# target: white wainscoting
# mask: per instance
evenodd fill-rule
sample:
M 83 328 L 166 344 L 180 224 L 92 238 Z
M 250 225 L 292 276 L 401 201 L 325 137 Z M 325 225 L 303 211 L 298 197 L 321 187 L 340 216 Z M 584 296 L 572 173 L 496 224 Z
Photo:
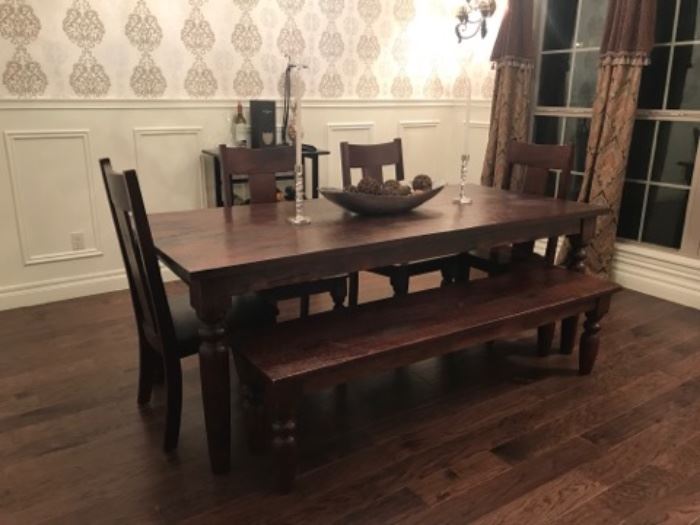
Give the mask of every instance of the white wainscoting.
M 202 127 L 188 127 L 166 126 L 158 127 L 134 128 L 135 161 L 146 209 L 151 213 L 200 208 L 206 206 L 205 184 L 200 153 L 202 149 L 201 136 Z
M 9 176 L 12 189 L 13 206 L 23 263 L 29 265 L 97 256 L 101 255 L 99 230 L 95 212 L 93 183 L 90 174 L 90 153 L 89 130 L 58 130 L 12 131 L 6 130 L 4 134 L 7 153 Z M 77 188 L 70 196 L 60 190 L 66 187 Z
M 194 208 L 206 203 L 209 191 L 203 181 L 210 178 L 202 167 L 199 149 L 230 142 L 230 120 L 236 101 L 41 101 L 0 101 L 0 131 L 4 132 L 0 158 L 0 310 L 126 288 L 126 281 L 97 162 L 100 157 L 110 157 L 116 169 L 138 168 L 147 205 L 150 212 Z M 451 183 L 459 181 L 459 157 L 466 148 L 471 156 L 468 179 L 478 184 L 488 135 L 490 102 L 476 99 L 468 108 L 466 123 L 464 101 L 351 101 L 310 100 L 305 102 L 305 141 L 331 151 L 330 157 L 321 159 L 321 185 L 340 185 L 339 141 L 378 142 L 403 137 L 407 179 L 422 171 Z M 619 243 L 612 274 L 624 286 L 700 309 L 700 260 L 678 256 L 667 251 L 630 243 Z M 438 150 L 441 164 L 425 164 L 426 158 L 417 152 Z M 84 247 L 76 251 L 71 244 L 71 233 L 83 233 Z M 166 279 L 175 278 L 170 272 L 163 272 Z
M 367 122 L 332 122 L 327 124 L 327 133 L 325 149 L 332 152 L 338 152 L 341 141 L 353 144 L 372 144 L 374 141 L 374 134 L 375 122 L 369 121 Z M 343 187 L 342 178 L 341 164 L 339 155 L 335 155 L 326 163 L 327 169 L 322 172 L 319 176 L 319 186 Z
M 426 119 L 422 120 L 401 120 L 398 124 L 398 135 L 402 140 L 402 147 L 404 154 L 404 162 L 408 165 L 412 166 L 417 173 L 446 173 L 446 168 L 442 162 L 450 145 L 442 140 L 441 120 L 436 119 Z M 411 177 L 409 174 L 406 178 L 410 181 Z
M 231 142 L 230 122 L 237 101 L 224 100 L 204 101 L 136 101 L 116 100 L 94 101 L 18 101 L 0 100 L 0 130 L 5 136 L 0 148 L 0 310 L 125 288 L 126 281 L 97 159 L 108 156 L 117 170 L 137 168 L 148 212 L 191 209 L 203 206 L 210 200 L 210 162 L 201 160 L 200 150 Z M 402 133 L 412 149 L 429 143 L 431 149 L 441 147 L 440 166 L 425 167 L 423 158 L 407 150 L 406 177 L 425 171 L 436 178 L 457 182 L 460 152 L 455 145 L 465 143 L 461 122 L 464 104 L 460 101 L 398 101 L 308 100 L 304 102 L 305 141 L 332 152 L 320 162 L 320 184 L 337 186 L 341 184 L 338 144 L 342 140 L 371 143 L 390 140 Z M 73 233 L 81 233 L 85 247 L 76 251 L 71 244 Z

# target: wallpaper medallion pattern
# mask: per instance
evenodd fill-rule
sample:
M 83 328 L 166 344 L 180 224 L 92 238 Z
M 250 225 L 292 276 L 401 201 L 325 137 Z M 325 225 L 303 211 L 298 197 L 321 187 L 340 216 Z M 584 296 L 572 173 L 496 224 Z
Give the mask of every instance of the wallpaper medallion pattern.
M 490 99 L 493 82 L 489 56 L 503 9 L 498 9 L 485 40 L 473 39 L 458 45 L 452 33 L 454 14 L 445 0 L 181 0 L 173 1 L 137 0 L 0 0 L 0 99 L 187 99 L 223 99 L 280 98 L 288 56 L 307 65 L 298 89 L 308 98 L 335 99 L 427 99 L 470 96 Z
M 235 50 L 244 58 L 243 63 L 234 78 L 233 87 L 236 94 L 243 97 L 257 97 L 262 94 L 264 86 L 259 72 L 255 67 L 252 60 L 262 47 L 262 38 L 258 28 L 251 16 L 253 8 L 257 5 L 259 0 L 234 0 L 235 4 L 242 10 L 242 14 L 232 33 L 231 40 Z
M 319 50 L 323 58 L 327 63 L 327 67 L 320 80 L 319 91 L 322 97 L 327 98 L 338 98 L 342 96 L 345 88 L 342 77 L 337 69 L 337 63 L 344 53 L 345 47 L 342 35 L 338 30 L 336 22 L 344 10 L 345 4 L 344 0 L 319 0 L 319 7 L 321 11 L 327 18 L 327 23 L 326 28 L 322 34 L 319 43 Z
M 70 86 L 77 95 L 84 98 L 103 97 L 108 93 L 111 84 L 108 76 L 104 68 L 95 58 L 92 53 L 92 49 L 102 41 L 105 34 L 105 28 L 97 12 L 93 9 L 88 0 L 74 0 L 63 21 L 63 30 L 71 42 L 79 47 L 81 51 L 78 61 L 74 64 L 69 79 Z
M 301 12 L 305 4 L 305 0 L 277 0 L 278 5 L 286 15 L 286 20 L 278 35 L 276 43 L 278 51 L 285 59 L 289 58 L 294 63 L 305 61 L 304 53 L 306 49 L 306 42 L 302 32 L 297 25 L 295 18 L 296 13 Z M 294 75 L 292 80 L 294 83 L 293 92 L 303 96 L 306 90 L 306 84 L 304 79 Z M 284 81 L 285 73 L 283 69 L 279 75 L 278 90 L 279 95 L 283 97 L 284 91 Z
M 13 56 L 7 61 L 3 76 L 3 84 L 10 94 L 20 97 L 28 98 L 40 96 L 46 91 L 48 80 L 39 62 L 35 61 L 27 50 L 27 46 L 37 39 L 42 26 L 32 7 L 23 0 L 8 0 L 0 4 L 0 36 L 15 46 Z
M 364 64 L 364 70 L 358 81 L 356 88 L 356 93 L 359 98 L 376 98 L 379 93 L 379 85 L 376 77 L 372 69 L 374 62 L 378 59 L 381 52 L 379 41 L 373 29 L 374 21 L 378 19 L 381 13 L 381 5 L 379 0 L 359 0 L 358 5 L 358 11 L 360 18 L 365 22 L 365 29 L 359 40 L 357 47 L 357 53 L 359 58 Z
M 163 38 L 163 32 L 157 19 L 150 10 L 144 0 L 138 0 L 134 9 L 129 16 L 125 29 L 125 33 L 129 41 L 141 54 L 139 62 L 133 70 L 130 80 L 130 85 L 134 93 L 140 98 L 157 98 L 163 95 L 168 85 L 161 69 L 154 61 L 152 54 L 160 45 Z
M 184 83 L 184 88 L 188 95 L 194 98 L 210 97 L 214 95 L 218 88 L 218 82 L 213 72 L 207 65 L 204 59 L 205 55 L 211 50 L 215 43 L 216 38 L 210 24 L 203 16 L 202 7 L 208 0 L 188 0 L 192 8 L 181 31 L 181 41 L 194 58 L 194 62 L 187 72 Z
M 398 70 L 396 75 L 393 79 L 391 87 L 391 93 L 393 97 L 401 99 L 410 98 L 413 93 L 413 86 L 410 78 L 406 73 L 406 66 L 408 58 L 408 40 L 407 29 L 408 25 L 415 16 L 415 8 L 413 0 L 396 0 L 394 4 L 394 16 L 398 25 L 398 34 L 392 46 L 392 54 L 398 66 Z

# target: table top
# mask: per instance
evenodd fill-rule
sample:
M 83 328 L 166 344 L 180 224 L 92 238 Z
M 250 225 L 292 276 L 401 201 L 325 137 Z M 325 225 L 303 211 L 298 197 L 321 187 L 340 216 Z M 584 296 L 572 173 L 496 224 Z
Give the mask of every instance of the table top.
M 579 233 L 582 221 L 607 213 L 605 208 L 582 203 L 530 196 L 469 184 L 465 193 L 473 199 L 472 205 L 458 205 L 451 202 L 458 192 L 458 186 L 448 186 L 434 198 L 411 212 L 400 215 L 377 217 L 356 216 L 323 199 L 305 201 L 305 214 L 312 218 L 311 225 L 293 226 L 286 219 L 294 214 L 294 202 L 152 214 L 149 219 L 157 251 L 165 263 L 186 282 L 226 275 L 235 276 L 237 283 L 231 288 L 237 292 L 318 278 L 322 270 L 328 275 L 455 253 L 479 246 Z

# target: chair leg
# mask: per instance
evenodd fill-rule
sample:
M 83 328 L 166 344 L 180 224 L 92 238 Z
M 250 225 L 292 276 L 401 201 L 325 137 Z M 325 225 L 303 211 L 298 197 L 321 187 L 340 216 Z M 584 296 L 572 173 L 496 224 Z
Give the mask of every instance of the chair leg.
M 578 330 L 579 316 L 577 315 L 562 320 L 561 327 L 561 331 L 560 354 L 571 354 L 574 348 Z
M 174 358 L 171 363 L 165 362 L 166 376 L 166 425 L 164 443 L 164 451 L 169 452 L 177 448 L 181 421 L 182 401 L 182 376 L 179 358 Z
M 538 327 L 538 354 L 544 357 L 550 354 L 554 336 L 556 325 L 554 322 L 549 324 Z
M 349 274 L 348 281 L 349 288 L 348 293 L 348 302 L 349 306 L 357 306 L 359 298 L 359 272 L 354 272 Z
M 584 322 L 584 330 L 581 336 L 579 347 L 579 375 L 589 375 L 592 371 L 594 365 L 598 354 L 600 339 L 599 335 L 600 327 L 599 321 L 602 316 L 597 310 L 593 310 L 586 313 L 586 319 Z
M 309 294 L 305 294 L 300 297 L 300 317 L 306 317 L 309 315 L 310 305 L 310 296 Z
M 342 309 L 344 306 L 345 300 L 348 294 L 348 287 L 347 280 L 343 279 L 337 283 L 338 284 L 333 287 L 330 292 L 331 297 L 334 304 L 334 310 Z
M 407 295 L 409 288 L 409 281 L 410 277 L 407 271 L 401 269 L 391 276 L 390 281 L 395 296 Z
M 289 389 L 281 390 L 273 387 L 267 391 L 267 404 L 272 417 L 272 446 L 278 475 L 277 479 L 278 489 L 281 493 L 291 492 L 296 474 L 298 459 L 297 430 L 297 417 L 296 413 L 301 392 Z
M 144 405 L 150 402 L 152 391 L 156 376 L 156 369 L 157 363 L 160 359 L 159 355 L 155 353 L 145 341 L 141 340 L 139 346 L 139 373 L 137 401 L 139 405 Z
M 455 282 L 468 282 L 470 279 L 470 272 L 471 268 L 469 262 L 467 254 L 462 253 L 457 256 L 457 266 L 455 272 Z
M 441 280 L 441 287 L 447 286 L 453 283 L 455 279 L 454 278 L 454 272 L 452 268 L 444 267 L 440 269 L 442 279 Z

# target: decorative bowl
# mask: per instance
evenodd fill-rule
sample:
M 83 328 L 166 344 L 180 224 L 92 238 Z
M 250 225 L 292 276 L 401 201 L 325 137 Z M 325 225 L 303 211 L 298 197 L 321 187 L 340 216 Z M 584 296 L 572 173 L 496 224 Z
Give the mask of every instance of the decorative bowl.
M 444 187 L 444 183 L 438 183 L 430 190 L 422 192 L 417 192 L 407 196 L 377 195 L 358 192 L 348 192 L 335 188 L 319 188 L 319 192 L 328 200 L 345 209 L 360 215 L 388 215 L 408 212 L 437 195 Z

